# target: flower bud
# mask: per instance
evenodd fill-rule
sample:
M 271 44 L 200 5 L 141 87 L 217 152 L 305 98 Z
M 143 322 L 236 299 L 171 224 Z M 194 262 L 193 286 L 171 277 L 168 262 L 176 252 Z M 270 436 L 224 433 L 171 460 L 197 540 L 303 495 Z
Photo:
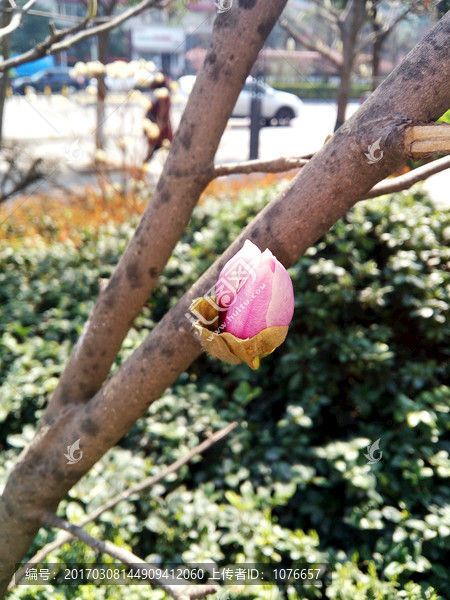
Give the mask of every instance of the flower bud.
M 263 253 L 247 239 L 242 249 L 226 263 L 220 274 L 215 288 L 216 296 L 199 298 L 192 303 L 191 310 L 199 318 L 194 324 L 204 349 L 213 356 L 232 364 L 246 362 L 253 370 L 259 367 L 261 358 L 273 352 L 285 339 L 294 309 L 294 296 L 292 282 L 285 268 L 267 248 Z

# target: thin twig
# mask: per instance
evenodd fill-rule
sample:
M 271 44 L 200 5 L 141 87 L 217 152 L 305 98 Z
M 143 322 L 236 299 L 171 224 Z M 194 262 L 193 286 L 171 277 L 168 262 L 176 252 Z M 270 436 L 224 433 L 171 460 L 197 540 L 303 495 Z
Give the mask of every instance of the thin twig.
M 408 189 L 414 184 L 427 179 L 429 177 L 450 167 L 450 156 L 447 156 L 417 168 L 404 175 L 391 179 L 385 180 L 377 184 L 365 195 L 364 199 L 374 198 L 382 195 L 396 192 Z
M 19 8 L 13 2 L 13 13 L 9 24 L 0 30 L 0 39 L 10 34 L 20 26 L 24 14 L 25 14 L 29 11 L 32 6 L 37 0 L 29 0 L 23 7 Z
M 310 1 L 319 8 L 321 15 L 329 21 L 334 25 L 338 22 L 340 16 L 340 12 L 332 6 L 331 2 L 324 2 L 321 0 L 312 0 Z
M 341 54 L 335 51 L 324 43 L 324 42 L 317 37 L 307 33 L 294 30 L 286 19 L 280 19 L 278 22 L 281 27 L 286 31 L 300 44 L 310 50 L 318 52 L 320 54 L 330 62 L 337 68 L 342 67 L 342 58 Z
M 166 5 L 169 0 L 142 0 L 140 3 L 133 7 L 112 18 L 106 22 L 93 27 L 87 27 L 93 21 L 89 16 L 79 23 L 69 28 L 57 32 L 57 35 L 51 34 L 42 42 L 26 52 L 6 60 L 0 64 L 0 72 L 47 55 L 65 50 L 82 40 L 102 32 L 112 29 L 133 16 L 137 16 L 146 10 L 153 7 L 162 8 Z
M 281 157 L 273 160 L 254 160 L 236 163 L 214 166 L 212 170 L 212 178 L 216 178 L 234 174 L 247 174 L 257 172 L 272 172 L 270 173 L 282 172 L 300 168 L 306 165 L 309 160 L 307 157 Z
M 412 6 L 410 6 L 402 12 L 389 24 L 385 24 L 381 29 L 377 31 L 373 31 L 367 34 L 361 38 L 356 48 L 355 53 L 358 54 L 362 52 L 369 45 L 374 43 L 378 39 L 385 39 L 392 31 L 412 10 Z
M 271 160 L 256 160 L 216 166 L 211 169 L 212 179 L 224 176 L 236 174 L 247 174 L 259 172 L 284 172 L 293 169 L 299 169 L 307 164 L 312 155 L 307 156 L 282 158 Z M 404 190 L 409 188 L 416 183 L 425 180 L 429 177 L 450 167 L 450 157 L 445 157 L 417 168 L 407 174 L 391 179 L 387 179 L 379 183 L 375 186 L 365 195 L 363 199 L 367 199 L 377 197 L 386 194 Z
M 134 568 L 138 565 L 146 566 L 149 564 L 128 550 L 121 548 L 107 541 L 103 541 L 93 537 L 80 527 L 69 522 L 61 518 L 49 511 L 45 511 L 42 515 L 42 519 L 44 523 L 71 533 L 71 535 L 76 537 L 84 542 L 97 552 L 108 554 L 122 563 Z M 149 569 L 141 569 L 142 579 L 161 588 L 175 600 L 180 600 L 198 598 L 204 597 L 217 591 L 217 587 L 213 585 L 193 585 L 188 582 L 180 579 L 180 584 L 174 585 L 169 585 L 159 579 L 153 578 L 148 575 Z
M 96 519 L 102 514 L 116 505 L 121 501 L 126 500 L 134 494 L 142 491 L 154 485 L 162 480 L 170 474 L 176 472 L 183 466 L 192 460 L 196 456 L 202 453 L 221 440 L 237 427 L 238 423 L 235 421 L 224 428 L 216 432 L 194 448 L 184 456 L 171 464 L 158 474 L 148 477 L 138 484 L 131 486 L 124 491 L 117 495 L 95 510 L 79 522 L 79 526 L 82 527 Z M 8 586 L 8 592 L 24 577 L 27 568 L 32 564 L 39 564 L 51 552 L 73 539 L 73 534 L 66 532 L 60 532 L 55 540 L 47 544 L 42 548 L 22 567 L 18 570 Z

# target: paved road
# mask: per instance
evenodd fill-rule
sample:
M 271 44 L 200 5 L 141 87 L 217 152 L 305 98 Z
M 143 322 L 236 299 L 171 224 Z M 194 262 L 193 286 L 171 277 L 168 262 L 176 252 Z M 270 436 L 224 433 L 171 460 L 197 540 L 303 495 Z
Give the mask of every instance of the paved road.
M 92 163 L 94 155 L 93 133 L 95 129 L 95 105 L 87 102 L 87 96 L 74 94 L 70 99 L 59 95 L 9 98 L 6 105 L 5 138 L 13 138 L 26 144 L 26 152 L 59 161 L 66 170 L 69 184 L 76 181 L 79 169 Z M 335 103 L 326 101 L 314 102 L 305 102 L 300 116 L 292 122 L 291 126 L 263 128 L 260 133 L 260 158 L 267 159 L 283 156 L 295 156 L 308 154 L 321 148 L 328 134 L 332 134 L 336 115 Z M 108 158 L 116 164 L 122 164 L 124 154 L 117 142 L 126 144 L 126 163 L 140 165 L 145 152 L 145 146 L 141 123 L 145 110 L 136 100 L 122 102 L 112 97 L 113 102 L 108 104 L 105 131 L 107 138 L 106 150 Z M 249 145 L 249 120 L 230 119 L 221 141 L 216 157 L 216 163 L 234 162 L 248 159 Z M 442 201 L 448 200 L 450 185 L 450 171 L 430 178 L 427 186 L 436 198 Z M 153 160 L 150 166 L 150 174 L 156 176 L 161 169 L 164 158 L 164 152 Z M 176 126 L 181 114 L 182 104 L 174 102 L 173 119 Z M 348 117 L 357 110 L 359 103 L 351 102 L 348 108 Z
M 71 98 L 67 99 L 59 95 L 49 97 L 39 96 L 9 98 L 6 105 L 5 136 L 26 142 L 36 149 L 36 143 L 49 154 L 60 156 L 68 153 L 76 163 L 86 162 L 93 150 L 92 143 L 92 136 L 95 126 L 95 108 L 93 104 L 81 104 L 81 96 L 75 95 Z M 260 158 L 274 158 L 280 155 L 298 155 L 312 152 L 320 148 L 328 134 L 332 133 L 336 114 L 335 104 L 331 102 L 306 102 L 299 118 L 294 120 L 289 127 L 264 127 L 260 135 Z M 137 150 L 142 139 L 141 121 L 145 110 L 135 102 L 116 103 L 107 106 L 107 118 L 104 126 L 109 139 L 108 153 L 115 154 L 113 141 L 125 137 L 128 143 L 135 142 Z M 248 159 L 249 137 L 249 119 L 231 119 L 225 132 L 216 158 L 219 163 Z M 182 104 L 175 104 L 173 113 L 175 124 L 179 121 L 182 109 Z M 358 103 L 350 103 L 348 111 L 349 116 L 358 107 Z M 78 152 L 75 152 L 75 143 L 70 150 L 70 146 L 78 139 Z

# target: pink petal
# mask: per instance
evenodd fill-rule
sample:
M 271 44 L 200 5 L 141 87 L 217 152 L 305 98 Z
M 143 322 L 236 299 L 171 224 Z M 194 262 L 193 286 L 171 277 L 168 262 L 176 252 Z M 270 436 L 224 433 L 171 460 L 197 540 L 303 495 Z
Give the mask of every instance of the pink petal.
M 294 294 L 292 282 L 290 277 L 283 265 L 275 258 L 276 267 L 273 275 L 272 288 L 272 295 L 270 303 L 268 307 L 266 317 L 267 327 L 278 326 L 288 326 L 292 319 L 294 311 Z
M 234 300 L 237 293 L 248 280 L 255 281 L 255 270 L 261 256 L 261 252 L 258 247 L 249 240 L 246 240 L 243 246 L 224 266 L 219 276 L 216 286 L 216 293 L 219 305 L 224 308 L 230 307 Z
M 246 339 L 252 337 L 267 327 L 266 315 L 272 296 L 272 284 L 273 274 L 269 263 L 258 267 L 256 278 L 254 282 L 247 281 L 245 285 L 239 290 L 236 296 L 235 301 L 230 307 L 226 314 L 225 321 L 225 331 L 229 332 L 241 339 Z

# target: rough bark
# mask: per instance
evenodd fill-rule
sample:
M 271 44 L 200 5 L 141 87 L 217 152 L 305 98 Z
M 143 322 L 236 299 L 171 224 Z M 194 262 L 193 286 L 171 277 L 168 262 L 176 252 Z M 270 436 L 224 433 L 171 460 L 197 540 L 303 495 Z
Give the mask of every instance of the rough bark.
M 74 351 L 52 399 L 47 416 L 53 416 L 69 402 L 83 402 L 90 398 L 101 386 L 134 319 L 149 296 L 176 243 L 181 236 L 199 196 L 210 180 L 214 156 L 237 97 L 267 35 L 287 0 L 278 0 L 273 3 L 259 3 L 251 9 L 235 7 L 217 17 L 212 45 L 207 55 L 203 69 L 199 74 L 175 138 L 163 172 L 135 235 L 106 288 L 102 293 Z
M 239 90 L 263 41 L 281 11 L 284 2 L 249 3 L 241 1 L 238 6 L 218 17 L 213 44 L 190 99 L 159 185 L 135 235 L 99 301 L 66 372 L 61 388 L 48 408 L 35 438 L 24 451 L 9 478 L 0 503 L 0 595 L 5 588 L 17 562 L 22 558 L 36 533 L 44 512 L 55 509 L 72 485 L 82 477 L 108 449 L 124 435 L 147 408 L 201 352 L 200 347 L 185 316 L 192 299 L 205 294 L 215 282 L 221 267 L 242 245 L 245 238 L 251 239 L 262 249 L 269 247 L 285 266 L 290 266 L 356 202 L 404 161 L 403 140 L 405 126 L 413 121 L 428 123 L 434 121 L 447 109 L 450 98 L 449 50 L 446 42 L 450 33 L 450 14 L 446 15 L 433 30 L 300 172 L 287 189 L 264 209 L 225 252 L 160 322 L 136 351 L 104 385 L 100 387 L 126 330 L 148 296 L 206 183 L 205 176 Z M 78 438 L 82 440 L 83 460 L 69 467 L 64 456 L 65 447 Z M 379 139 L 384 156 L 376 164 L 369 164 L 366 156 L 367 148 Z
M 78 523 L 79 527 L 83 527 L 89 523 L 97 519 L 105 512 L 111 509 L 119 503 L 130 498 L 130 497 L 151 487 L 168 476 L 168 475 L 177 471 L 194 457 L 202 453 L 221 440 L 237 427 L 238 423 L 236 420 L 224 428 L 214 433 L 184 456 L 172 463 L 160 472 L 143 480 L 136 484 L 132 485 L 122 492 L 113 497 L 85 517 Z M 69 532 L 60 532 L 56 539 L 42 547 L 28 562 L 15 573 L 14 580 L 14 585 L 25 576 L 27 568 L 34 564 L 40 563 L 49 554 L 66 543 L 71 541 L 73 537 Z M 8 587 L 8 592 L 15 586 L 10 583 Z

